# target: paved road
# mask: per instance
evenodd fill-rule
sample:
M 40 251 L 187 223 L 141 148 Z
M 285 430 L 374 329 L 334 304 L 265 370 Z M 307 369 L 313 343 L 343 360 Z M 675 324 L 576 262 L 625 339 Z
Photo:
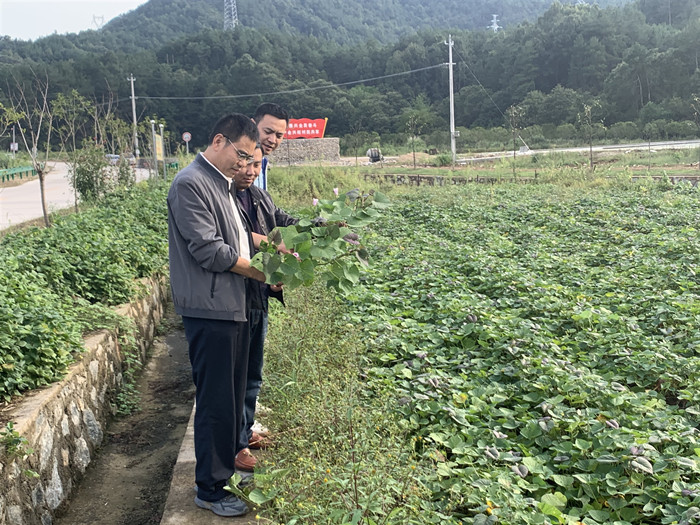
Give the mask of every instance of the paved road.
M 687 140 L 683 141 L 670 141 L 627 143 L 623 144 L 611 145 L 593 146 L 593 152 L 626 151 L 639 151 L 673 149 L 680 149 L 695 148 L 700 146 L 700 140 Z M 509 152 L 498 152 L 481 154 L 470 157 L 462 157 L 457 159 L 457 164 L 463 164 L 513 157 L 513 151 Z M 559 148 L 536 150 L 532 150 L 524 148 L 517 152 L 517 156 L 554 153 L 570 152 L 585 153 L 589 153 L 589 146 L 581 147 Z
M 17 186 L 9 187 L 0 187 L 0 230 L 31 220 L 43 217 L 41 205 L 40 188 L 38 178 Z M 48 212 L 52 212 L 74 206 L 75 200 L 74 194 L 69 182 L 68 169 L 66 163 L 49 163 L 50 170 L 45 179 L 45 190 Z M 137 180 L 143 180 L 148 178 L 148 170 L 137 168 L 136 172 Z

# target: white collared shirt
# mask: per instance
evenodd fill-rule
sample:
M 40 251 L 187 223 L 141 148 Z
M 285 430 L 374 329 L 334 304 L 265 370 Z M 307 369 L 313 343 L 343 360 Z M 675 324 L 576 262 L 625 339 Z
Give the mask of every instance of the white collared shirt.
M 232 194 L 231 187 L 233 183 L 233 179 L 226 176 L 202 154 L 202 156 L 222 177 L 227 180 L 229 187 L 229 199 L 233 212 L 235 222 L 238 233 L 239 243 L 239 257 L 249 260 L 251 259 L 250 245 L 248 241 L 248 233 L 243 224 L 243 220 L 240 212 Z

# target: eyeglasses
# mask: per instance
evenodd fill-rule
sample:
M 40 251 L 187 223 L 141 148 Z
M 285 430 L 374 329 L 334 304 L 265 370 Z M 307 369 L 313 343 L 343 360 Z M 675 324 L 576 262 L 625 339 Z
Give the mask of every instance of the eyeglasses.
M 239 150 L 234 144 L 227 136 L 222 134 L 226 140 L 230 143 L 239 159 L 247 163 L 251 163 L 252 162 L 254 158 L 253 156 Z

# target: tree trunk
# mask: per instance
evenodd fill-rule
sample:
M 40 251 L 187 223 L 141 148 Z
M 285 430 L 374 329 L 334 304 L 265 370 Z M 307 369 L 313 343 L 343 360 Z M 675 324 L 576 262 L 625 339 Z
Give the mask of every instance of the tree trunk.
M 44 221 L 46 228 L 50 227 L 49 215 L 48 214 L 46 198 L 45 191 L 45 175 L 42 169 L 37 169 L 38 179 L 39 177 L 41 203 Z
M 416 164 L 415 145 L 415 138 L 413 135 L 411 139 L 412 145 L 413 162 L 413 166 L 415 170 L 416 168 Z

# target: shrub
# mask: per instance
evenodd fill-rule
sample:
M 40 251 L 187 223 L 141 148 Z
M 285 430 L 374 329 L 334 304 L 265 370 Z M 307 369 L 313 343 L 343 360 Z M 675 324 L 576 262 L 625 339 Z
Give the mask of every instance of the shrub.
M 21 231 L 4 237 L 0 245 L 0 397 L 7 399 L 26 390 L 47 384 L 61 377 L 74 354 L 82 349 L 82 332 L 95 328 L 95 319 L 110 320 L 109 311 L 104 306 L 117 304 L 131 300 L 137 291 L 135 279 L 152 275 L 164 268 L 167 260 L 167 218 L 165 204 L 166 184 L 152 187 L 140 185 L 129 189 L 125 189 L 103 199 L 99 208 L 90 208 L 81 213 L 58 218 L 52 228 Z
M 76 151 L 73 158 L 70 166 L 71 176 L 71 182 L 74 189 L 83 201 L 88 202 L 96 200 L 106 193 L 109 186 L 109 172 L 108 168 L 109 164 L 105 157 L 103 148 L 94 145 L 86 141 L 80 150 Z
M 618 122 L 613 124 L 608 128 L 607 133 L 608 138 L 615 140 L 626 140 L 638 138 L 640 134 L 638 126 L 633 122 Z
M 666 127 L 666 132 L 669 139 L 683 138 L 687 138 L 694 137 L 697 132 L 697 126 L 691 121 L 686 120 L 681 122 L 669 122 Z
M 438 155 L 433 158 L 433 164 L 438 167 L 448 166 L 452 164 L 452 154 L 443 153 Z

